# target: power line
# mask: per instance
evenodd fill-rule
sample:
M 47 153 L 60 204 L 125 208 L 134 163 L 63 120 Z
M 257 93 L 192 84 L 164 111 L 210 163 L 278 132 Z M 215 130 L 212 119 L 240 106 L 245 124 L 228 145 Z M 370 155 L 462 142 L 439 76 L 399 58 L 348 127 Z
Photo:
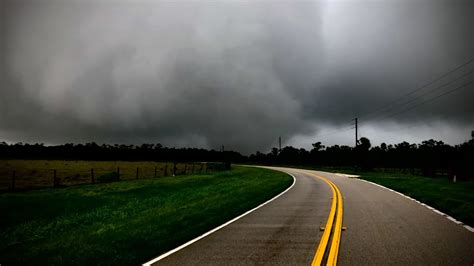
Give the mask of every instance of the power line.
M 358 118 L 370 116 L 384 110 L 387 111 L 391 110 L 412 104 L 422 97 L 433 93 L 441 89 L 447 88 L 447 87 L 455 82 L 464 78 L 474 73 L 474 69 L 465 73 L 447 82 L 440 86 L 434 88 L 410 99 L 409 97 L 425 89 L 462 68 L 474 62 L 474 59 L 470 59 L 454 68 L 423 85 L 401 96 L 381 107 L 373 111 L 358 116 Z M 444 92 L 426 100 L 410 106 L 397 112 L 383 115 L 381 118 L 395 116 L 407 112 L 427 103 L 434 101 L 442 97 L 464 88 L 474 83 L 472 80 L 453 89 Z M 344 127 L 338 130 L 323 134 L 319 134 L 313 137 L 319 138 L 344 132 L 354 129 L 354 127 Z M 356 140 L 358 136 L 357 130 L 357 117 L 356 120 Z M 372 120 L 380 115 L 380 113 L 373 118 L 369 118 L 368 121 Z M 416 127 L 422 125 L 416 125 L 415 126 L 411 126 L 408 128 Z
M 412 106 L 409 108 L 402 110 L 398 112 L 387 115 L 384 117 L 390 117 L 395 116 L 400 114 L 411 110 L 417 107 L 426 103 L 431 102 L 444 96 L 452 93 L 460 89 L 462 89 L 474 83 L 474 81 L 470 81 L 466 83 L 453 89 L 445 92 L 434 97 L 430 99 L 424 101 Z
M 339 130 L 334 131 L 322 134 L 318 134 L 313 137 L 318 138 L 319 138 L 331 135 L 337 134 L 339 133 L 348 131 L 353 129 L 352 125 L 351 127 L 348 127 L 342 128 Z
M 413 124 L 409 126 L 405 127 L 403 127 L 391 130 L 387 130 L 381 129 L 386 133 L 397 132 L 403 130 L 414 128 L 422 126 L 427 125 L 430 123 L 428 122 L 423 122 L 421 123 Z
M 474 58 L 469 60 L 461 64 L 438 77 L 419 87 L 405 94 L 404 94 L 396 99 L 375 110 L 358 116 L 359 118 L 368 116 L 372 114 L 388 108 L 388 107 L 392 106 L 397 102 L 406 97 L 414 94 L 419 91 L 428 87 L 433 84 L 449 75 L 466 66 L 474 62 Z
M 398 132 L 404 130 L 415 128 L 422 126 L 430 125 L 432 123 L 429 121 L 414 124 L 404 127 L 399 127 L 395 129 L 391 129 L 389 130 L 381 128 L 378 128 L 381 130 L 386 133 Z M 471 81 L 456 88 L 446 92 L 441 95 L 441 94 L 434 97 L 424 102 L 427 102 L 435 100 L 438 98 L 451 93 L 455 92 L 456 90 L 464 88 L 473 83 L 474 83 L 474 81 Z M 445 114 L 440 116 L 436 117 L 439 119 L 445 118 L 447 115 Z M 474 110 L 473 106 L 466 111 L 474 111 Z M 424 103 L 420 103 L 420 105 L 422 104 Z
M 415 97 L 415 98 L 409 100 L 402 103 L 397 106 L 394 106 L 387 108 L 386 107 L 387 111 L 395 108 L 395 107 L 399 108 L 400 107 L 406 106 L 412 103 L 416 102 L 416 101 L 424 96 L 428 95 L 448 86 L 459 80 L 468 76 L 474 73 L 474 70 L 472 70 L 444 84 L 424 93 Z M 379 114 L 367 119 L 366 121 L 369 121 L 374 119 L 382 115 L 382 117 L 384 117 L 388 115 L 383 115 L 383 113 L 379 113 Z

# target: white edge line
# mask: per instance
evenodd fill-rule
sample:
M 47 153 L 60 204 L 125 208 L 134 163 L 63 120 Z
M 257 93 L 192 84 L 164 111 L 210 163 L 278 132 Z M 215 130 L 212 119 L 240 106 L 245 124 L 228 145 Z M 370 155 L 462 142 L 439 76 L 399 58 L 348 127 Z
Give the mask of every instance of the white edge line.
M 285 190 L 279 194 L 267 201 L 250 210 L 239 216 L 234 218 L 223 224 L 197 237 L 171 250 L 161 255 L 156 258 L 142 264 L 144 266 L 149 266 L 154 263 L 155 263 L 172 254 L 200 240 L 213 233 L 234 222 L 253 212 L 258 209 L 280 197 L 292 188 L 296 182 L 296 179 L 294 175 L 284 172 L 289 175 L 293 178 L 293 182 L 290 187 Z
M 467 225 L 464 225 L 465 228 L 471 232 L 473 232 L 474 234 L 474 228 L 471 227 Z
M 334 173 L 334 175 L 345 177 L 353 178 L 357 178 L 361 176 L 359 175 L 352 175 L 341 173 Z
M 404 194 L 394 190 L 381 185 L 370 181 L 358 178 L 357 179 L 359 180 L 382 188 L 396 193 L 410 200 L 414 201 L 432 211 L 440 215 L 457 224 L 462 226 L 469 231 L 474 233 L 474 228 L 464 224 L 463 222 L 459 221 L 452 217 L 428 205 L 410 197 Z

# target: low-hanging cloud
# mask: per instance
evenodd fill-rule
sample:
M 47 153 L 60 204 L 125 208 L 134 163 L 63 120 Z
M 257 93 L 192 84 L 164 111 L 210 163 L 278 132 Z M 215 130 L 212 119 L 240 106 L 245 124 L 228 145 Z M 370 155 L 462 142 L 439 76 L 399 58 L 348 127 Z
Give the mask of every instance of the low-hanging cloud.
M 138 143 L 145 142 L 160 142 L 166 145 L 189 146 L 216 148 L 221 146 L 245 152 L 268 149 L 278 136 L 313 135 L 324 125 L 338 126 L 358 114 L 370 111 L 470 58 L 473 54 L 473 5 L 468 2 L 417 2 L 379 1 L 355 2 L 191 1 L 31 1 L 1 1 L 0 47 L 1 75 L 0 137 L 13 141 L 38 141 L 50 143 L 89 141 Z M 469 109 L 474 95 L 472 86 L 415 113 L 387 118 L 396 123 L 409 123 L 420 120 L 433 119 L 461 125 L 472 124 L 474 118 Z

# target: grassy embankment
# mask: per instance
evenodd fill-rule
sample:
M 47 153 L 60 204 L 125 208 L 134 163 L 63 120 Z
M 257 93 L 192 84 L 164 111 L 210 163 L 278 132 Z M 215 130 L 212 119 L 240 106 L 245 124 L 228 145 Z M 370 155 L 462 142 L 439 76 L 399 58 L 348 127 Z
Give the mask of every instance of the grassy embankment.
M 88 265 L 99 264 L 136 265 L 144 262 L 188 240 L 193 238 L 257 205 L 282 191 L 292 183 L 292 178 L 283 173 L 262 169 L 239 167 L 234 167 L 231 171 L 207 174 L 125 181 L 103 184 L 77 186 L 57 189 L 45 189 L 19 193 L 6 193 L 0 195 L 0 211 L 2 215 L 0 222 L 0 260 L 1 265 L 75 264 Z
M 325 171 L 360 175 L 360 178 L 376 183 L 395 190 L 407 195 L 444 212 L 457 219 L 471 226 L 474 226 L 474 181 L 458 180 L 454 184 L 453 180 L 447 177 L 428 177 L 393 171 L 377 171 L 355 172 L 351 169 L 336 169 L 326 168 L 318 170 Z

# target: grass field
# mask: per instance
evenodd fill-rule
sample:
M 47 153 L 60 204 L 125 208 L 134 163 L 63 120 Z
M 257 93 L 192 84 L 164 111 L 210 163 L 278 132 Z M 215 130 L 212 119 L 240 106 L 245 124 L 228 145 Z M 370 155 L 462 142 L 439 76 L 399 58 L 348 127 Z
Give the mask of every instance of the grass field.
M 2 215 L 0 222 L 0 265 L 56 265 L 60 264 L 75 265 L 138 265 L 188 240 L 193 238 L 257 205 L 282 191 L 292 183 L 292 178 L 286 174 L 265 169 L 233 167 L 231 171 L 194 175 L 137 180 L 91 185 L 74 186 L 65 188 L 35 190 L 22 193 L 8 193 L 0 194 L 0 211 Z
M 360 175 L 362 179 L 370 181 L 393 189 L 418 200 L 448 214 L 453 217 L 471 226 L 474 226 L 474 181 L 467 181 L 459 180 L 455 183 L 447 177 L 428 177 L 393 171 L 378 171 L 360 172 L 354 173 L 354 170 L 344 169 L 325 169 L 322 171 L 339 172 Z
M 20 190 L 27 189 L 50 187 L 54 185 L 54 174 L 56 171 L 56 176 L 60 186 L 65 186 L 90 183 L 100 180 L 101 176 L 120 172 L 120 180 L 129 180 L 137 178 L 137 167 L 138 169 L 138 178 L 143 178 L 158 177 L 173 174 L 173 163 L 154 162 L 100 161 L 75 161 L 53 160 L 0 160 L 0 191 L 9 190 L 12 186 L 12 180 L 13 170 L 15 173 L 15 188 Z M 202 163 L 177 163 L 177 174 L 201 172 L 206 172 L 206 164 Z

